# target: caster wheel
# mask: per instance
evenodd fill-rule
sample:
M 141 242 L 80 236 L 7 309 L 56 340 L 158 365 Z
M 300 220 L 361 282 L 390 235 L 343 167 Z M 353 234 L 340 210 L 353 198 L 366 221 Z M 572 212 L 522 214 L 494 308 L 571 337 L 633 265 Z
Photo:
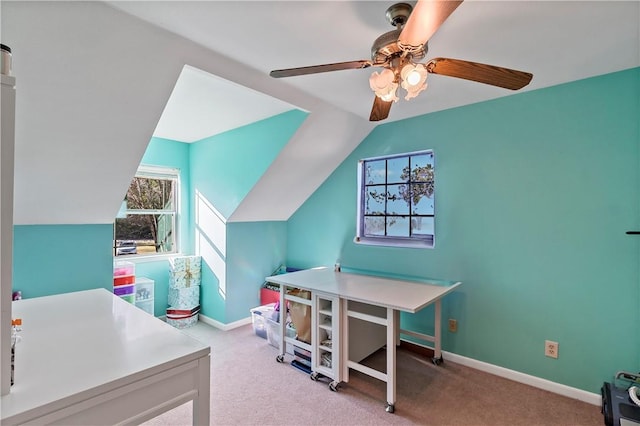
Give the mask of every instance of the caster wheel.
M 283 355 L 279 355 L 276 357 L 276 361 L 279 363 L 283 363 L 284 361 L 284 357 Z
M 339 383 L 335 381 L 332 381 L 329 385 L 329 389 L 334 392 L 337 392 L 338 390 Z
M 438 357 L 440 358 L 433 357 L 432 360 L 433 364 L 438 366 L 442 364 L 444 361 L 442 356 Z
M 394 413 L 395 412 L 395 408 L 393 404 L 391 404 L 387 403 L 386 410 L 386 412 L 390 413 Z
M 318 376 L 319 376 L 317 372 L 313 372 L 310 376 L 311 380 L 316 381 L 318 380 Z

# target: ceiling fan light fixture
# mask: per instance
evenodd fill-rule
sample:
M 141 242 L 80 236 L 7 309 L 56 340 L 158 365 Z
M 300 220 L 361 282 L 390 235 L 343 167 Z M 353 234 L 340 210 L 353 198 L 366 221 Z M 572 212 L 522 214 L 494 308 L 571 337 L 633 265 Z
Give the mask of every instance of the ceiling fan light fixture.
M 409 100 L 417 96 L 421 91 L 425 90 L 427 86 L 426 81 L 428 73 L 425 66 L 422 64 L 407 63 L 401 70 L 401 81 L 402 79 L 401 87 L 407 91 L 406 100 Z
M 379 98 L 387 102 L 392 101 L 397 101 L 398 97 L 396 95 L 398 84 L 395 80 L 395 73 L 390 69 L 387 68 L 379 73 L 377 72 L 373 72 L 369 79 L 370 87 Z

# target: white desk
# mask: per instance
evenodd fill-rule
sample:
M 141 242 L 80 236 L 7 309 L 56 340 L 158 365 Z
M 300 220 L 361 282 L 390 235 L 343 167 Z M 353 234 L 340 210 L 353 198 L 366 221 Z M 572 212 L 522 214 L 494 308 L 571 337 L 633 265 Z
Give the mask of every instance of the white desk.
M 462 282 L 446 281 L 435 281 L 431 284 L 335 271 L 327 268 L 316 268 L 268 277 L 267 281 L 281 285 L 281 305 L 284 303 L 287 287 L 294 287 L 336 296 L 340 298 L 341 334 L 339 341 L 341 356 L 336 361 L 340 363 L 340 374 L 336 380 L 348 382 L 349 367 L 386 382 L 387 386 L 387 412 L 394 412 L 396 397 L 396 347 L 399 343 L 400 334 L 406 334 L 434 343 L 434 361 L 437 365 L 442 361 L 441 348 L 441 299 L 459 286 Z M 385 326 L 387 331 L 386 336 L 387 359 L 386 374 L 375 370 L 349 359 L 349 317 Z M 431 304 L 435 304 L 435 327 L 433 336 L 400 329 L 400 311 L 414 313 Z M 379 307 L 385 311 L 383 316 L 372 315 L 349 309 L 349 301 L 359 302 Z M 284 343 L 284 332 L 281 331 L 281 348 L 285 348 Z M 283 359 L 285 350 L 282 350 L 279 360 Z M 312 341 L 312 347 L 318 343 Z
M 209 424 L 210 360 L 210 347 L 196 340 L 128 303 L 104 289 L 97 289 L 72 293 L 22 300 L 13 302 L 13 317 L 23 319 L 22 341 L 16 345 L 15 383 L 8 395 L 1 396 L 0 415 L 2 425 L 24 424 L 62 424 L 67 425 L 138 424 L 191 400 L 193 401 L 193 424 Z

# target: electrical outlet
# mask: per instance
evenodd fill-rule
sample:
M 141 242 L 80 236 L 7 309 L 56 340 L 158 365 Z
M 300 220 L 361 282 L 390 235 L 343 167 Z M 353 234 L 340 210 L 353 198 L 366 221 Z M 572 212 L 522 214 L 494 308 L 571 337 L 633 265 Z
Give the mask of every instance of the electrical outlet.
M 448 322 L 448 327 L 449 331 L 453 333 L 457 332 L 457 320 L 455 319 L 449 319 Z
M 559 346 L 558 342 L 551 341 L 547 340 L 545 340 L 545 356 L 558 359 L 559 350 Z

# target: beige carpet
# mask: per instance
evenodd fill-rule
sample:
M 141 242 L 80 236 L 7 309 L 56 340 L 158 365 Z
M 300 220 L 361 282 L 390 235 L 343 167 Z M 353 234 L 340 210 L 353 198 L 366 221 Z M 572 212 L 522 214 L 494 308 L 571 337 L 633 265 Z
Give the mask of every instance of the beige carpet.
M 281 365 L 275 361 L 278 351 L 265 340 L 254 335 L 251 325 L 225 332 L 200 323 L 184 332 L 211 346 L 211 425 L 507 425 L 604 425 L 603 418 L 598 407 L 504 379 L 447 361 L 442 366 L 435 366 L 427 358 L 402 349 L 398 350 L 397 374 L 398 380 L 395 414 L 385 413 L 386 383 L 352 371 L 349 383 L 343 384 L 337 392 L 329 391 L 328 381 L 313 382 L 308 375 L 290 366 L 291 355 L 286 357 L 287 363 Z M 168 412 L 144 424 L 147 425 L 191 425 L 191 402 Z M 379 368 L 385 365 L 384 350 L 371 356 L 366 363 Z

